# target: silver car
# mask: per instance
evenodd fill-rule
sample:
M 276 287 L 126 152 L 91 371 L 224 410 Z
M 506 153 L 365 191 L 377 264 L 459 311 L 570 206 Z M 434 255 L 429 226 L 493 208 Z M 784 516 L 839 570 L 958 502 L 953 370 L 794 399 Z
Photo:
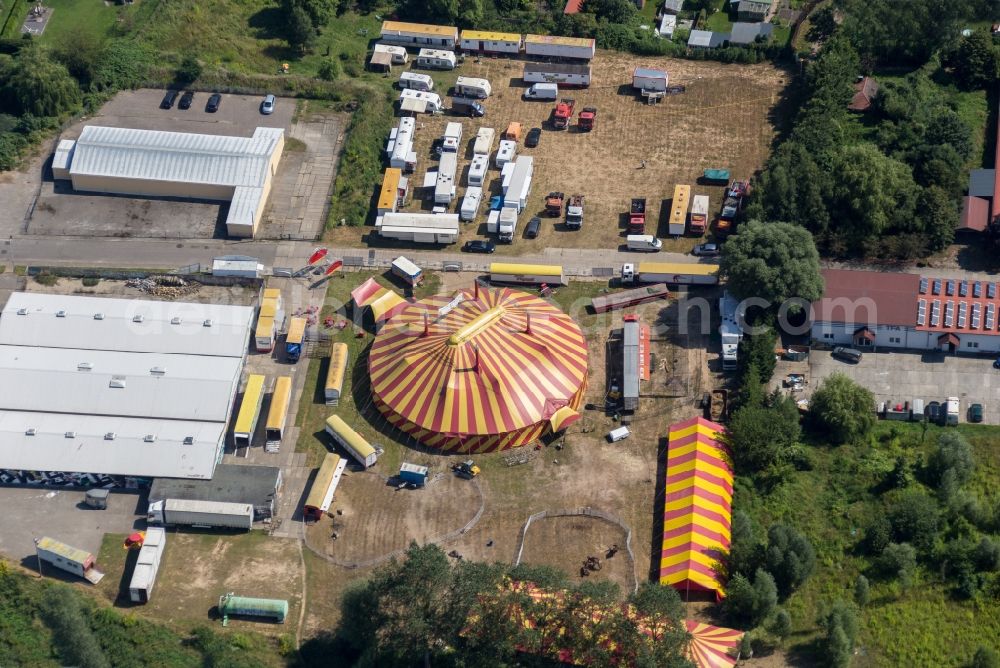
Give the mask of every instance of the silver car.
M 265 115 L 271 115 L 274 111 L 276 100 L 275 96 L 271 94 L 267 94 L 264 100 L 261 105 L 261 113 Z

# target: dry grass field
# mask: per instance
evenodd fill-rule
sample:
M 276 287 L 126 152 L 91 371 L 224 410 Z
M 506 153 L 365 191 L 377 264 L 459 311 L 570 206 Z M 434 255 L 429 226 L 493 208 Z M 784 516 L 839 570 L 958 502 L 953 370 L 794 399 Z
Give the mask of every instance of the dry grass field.
M 734 177 L 749 177 L 764 164 L 775 134 L 774 117 L 788 74 L 768 63 L 750 66 L 643 57 L 600 51 L 593 63 L 593 85 L 588 89 L 561 93 L 576 100 L 576 111 L 590 105 L 599 108 L 596 130 L 583 134 L 576 128 L 576 115 L 568 131 L 552 130 L 549 121 L 553 102 L 522 100 L 525 85 L 520 78 L 524 61 L 501 59 L 468 60 L 452 73 L 433 73 L 437 92 L 444 94 L 459 75 L 489 78 L 495 94 L 486 101 L 487 115 L 479 119 L 424 115 L 419 118 L 415 148 L 419 162 L 410 184 L 420 186 L 428 169 L 437 169 L 430 147 L 450 120 L 463 122 L 465 151 L 460 155 L 457 197 L 451 208 L 456 211 L 464 194 L 465 175 L 471 155 L 471 140 L 480 126 L 493 127 L 500 133 L 510 121 L 520 122 L 526 131 L 533 127 L 544 128 L 539 147 L 531 149 L 520 147 L 522 154 L 535 156 L 535 176 L 527 209 L 522 215 L 515 244 L 497 247 L 498 254 L 536 254 L 546 247 L 615 248 L 624 243 L 623 218 L 632 197 L 647 197 L 648 232 L 666 236 L 666 205 L 677 183 L 693 184 L 693 194 L 709 194 L 713 213 L 721 206 L 722 187 L 695 184 L 705 167 L 729 168 Z M 562 230 L 561 219 L 543 218 L 542 232 L 536 240 L 524 240 L 519 234 L 530 217 L 543 211 L 544 196 L 551 191 L 585 194 L 587 200 L 584 229 L 574 232 Z M 668 97 L 658 105 L 645 105 L 631 87 L 631 72 L 636 65 L 667 69 L 671 83 L 686 85 L 686 93 Z M 355 246 L 371 228 L 338 228 L 332 232 L 332 243 Z M 475 223 L 463 226 L 462 240 L 485 235 L 485 202 Z M 408 210 L 430 210 L 432 191 L 417 187 Z M 666 250 L 688 250 L 697 241 L 690 238 L 667 242 Z M 492 195 L 500 192 L 499 171 L 490 171 Z
M 544 518 L 533 522 L 526 535 L 522 563 L 536 565 L 548 565 L 568 572 L 573 578 L 581 579 L 580 569 L 586 557 L 595 556 L 601 560 L 601 570 L 588 572 L 588 579 L 592 581 L 610 581 L 616 583 L 624 593 L 630 591 L 633 581 L 633 565 L 625 549 L 626 534 L 621 528 L 600 519 L 582 516 Z M 616 543 L 621 549 L 613 558 L 605 559 L 606 551 Z M 559 546 L 559 551 L 552 550 L 553 546 Z

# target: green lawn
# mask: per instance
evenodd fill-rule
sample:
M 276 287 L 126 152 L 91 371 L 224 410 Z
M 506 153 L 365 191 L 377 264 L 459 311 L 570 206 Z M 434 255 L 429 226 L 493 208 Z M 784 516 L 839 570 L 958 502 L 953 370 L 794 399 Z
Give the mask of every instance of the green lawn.
M 706 18 L 705 29 L 716 32 L 730 32 L 732 28 L 732 24 L 727 13 L 723 11 L 717 11 Z
M 82 33 L 90 34 L 97 40 L 102 41 L 107 38 L 119 17 L 124 21 L 143 13 L 148 13 L 161 0 L 140 0 L 134 5 L 127 7 L 114 4 L 107 5 L 101 2 L 85 2 L 81 0 L 46 0 L 44 5 L 53 9 L 51 18 L 41 39 L 45 43 L 53 44 L 58 43 L 70 36 Z M 150 6 L 140 8 L 140 3 Z

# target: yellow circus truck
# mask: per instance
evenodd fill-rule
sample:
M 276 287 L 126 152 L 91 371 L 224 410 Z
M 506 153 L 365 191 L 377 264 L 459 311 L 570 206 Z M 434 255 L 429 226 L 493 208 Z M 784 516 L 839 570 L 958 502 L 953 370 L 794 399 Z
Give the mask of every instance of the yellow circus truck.
M 544 284 L 553 285 L 565 285 L 566 281 L 562 266 L 554 265 L 543 265 L 508 263 L 490 263 L 490 282 L 495 283 Z

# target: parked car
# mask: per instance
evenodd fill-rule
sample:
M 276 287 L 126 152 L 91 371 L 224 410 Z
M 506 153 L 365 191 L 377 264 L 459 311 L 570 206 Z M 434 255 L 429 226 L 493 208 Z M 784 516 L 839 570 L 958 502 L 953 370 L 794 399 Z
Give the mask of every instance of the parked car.
M 997 358 L 993 363 L 993 368 L 996 369 L 1000 369 L 1000 358 Z
M 855 364 L 860 362 L 863 356 L 862 352 L 852 348 L 837 346 L 832 352 L 833 357 L 842 361 Z
M 537 147 L 540 141 L 542 130 L 536 127 L 531 129 L 527 134 L 525 140 L 525 146 L 531 148 Z
M 692 255 L 704 257 L 712 257 L 719 256 L 721 252 L 719 245 L 715 243 L 705 243 L 703 244 L 699 244 L 694 247 L 692 251 Z
M 925 414 L 927 418 L 928 422 L 937 423 L 941 423 L 943 411 L 939 402 L 935 401 L 930 401 L 925 410 Z
M 472 253 L 482 253 L 491 254 L 495 252 L 495 245 L 492 241 L 486 240 L 470 240 L 465 243 L 462 248 L 462 251 Z
M 178 108 L 182 110 L 188 110 L 192 105 L 194 95 L 194 91 L 185 91 L 180 100 L 178 104 Z
M 537 237 L 540 231 L 541 221 L 540 217 L 532 217 L 527 226 L 526 225 L 524 236 L 528 239 L 533 239 Z
M 160 104 L 160 108 L 166 110 L 172 108 L 179 94 L 177 90 L 168 90 L 164 96 Z
M 208 100 L 206 107 L 206 112 L 213 113 L 217 112 L 221 104 L 222 97 L 221 94 L 213 93 Z
M 983 420 L 983 414 L 984 412 L 982 404 L 976 403 L 970 406 L 968 412 L 968 421 L 971 423 L 981 423 Z
M 269 94 L 265 96 L 261 106 L 260 112 L 265 115 L 269 115 L 273 113 L 275 108 L 276 99 L 273 94 Z

